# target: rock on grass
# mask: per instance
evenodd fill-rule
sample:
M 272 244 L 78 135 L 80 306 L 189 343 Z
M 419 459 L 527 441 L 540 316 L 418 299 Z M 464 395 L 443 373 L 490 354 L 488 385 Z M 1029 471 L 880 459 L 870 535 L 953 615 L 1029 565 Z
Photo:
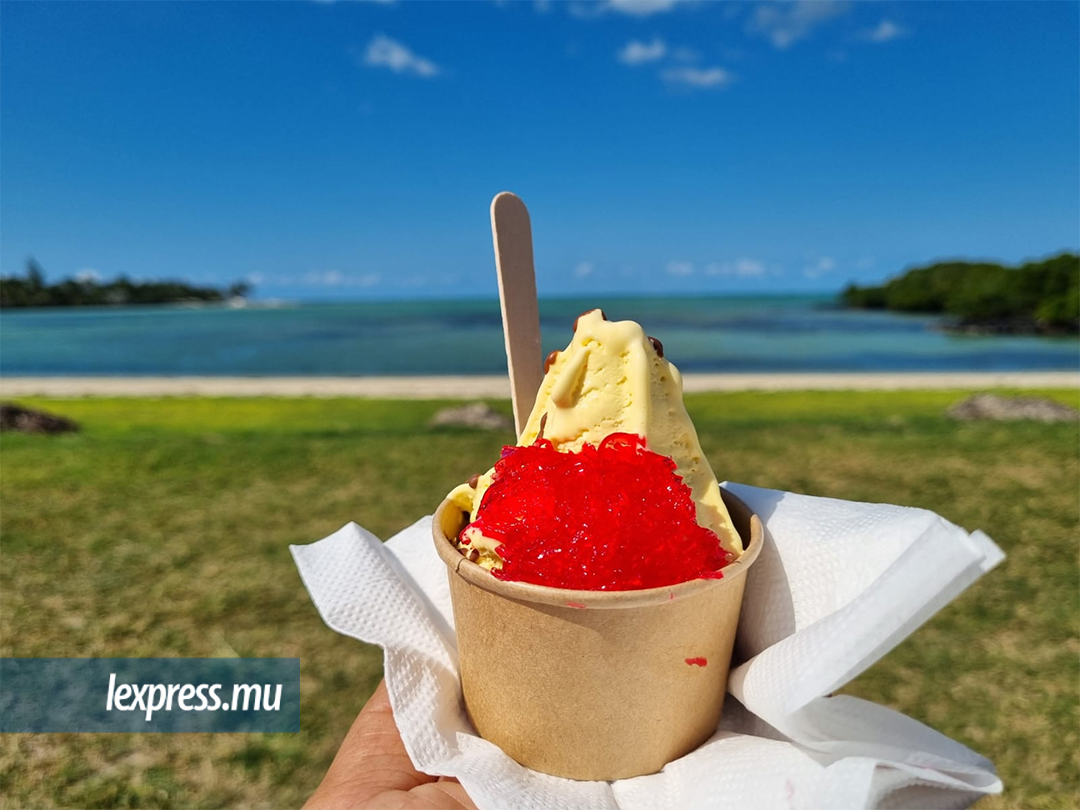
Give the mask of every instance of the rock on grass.
M 0 403 L 0 431 L 10 431 L 33 434 L 55 434 L 78 431 L 79 427 L 77 423 L 69 419 L 33 409 L 23 407 L 13 403 Z
M 513 425 L 512 421 L 483 402 L 474 402 L 464 405 L 442 409 L 435 414 L 428 423 L 429 427 L 454 426 L 477 428 L 487 430 L 505 430 L 512 429 Z
M 951 406 L 946 412 L 949 417 L 958 420 L 1031 420 L 1043 422 L 1063 422 L 1074 421 L 1080 418 L 1080 411 L 1072 407 L 1041 397 L 1004 396 L 979 392 Z

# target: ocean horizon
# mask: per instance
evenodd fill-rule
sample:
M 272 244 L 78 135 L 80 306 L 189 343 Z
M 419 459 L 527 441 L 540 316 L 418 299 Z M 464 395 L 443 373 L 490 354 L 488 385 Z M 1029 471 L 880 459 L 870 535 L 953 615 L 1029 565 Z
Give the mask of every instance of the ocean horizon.
M 0 375 L 8 377 L 43 376 L 402 376 L 506 374 L 506 362 L 498 300 L 493 299 L 354 302 L 253 302 L 245 307 L 186 305 L 5 310 L 0 317 Z M 595 295 L 584 298 L 546 298 L 539 302 L 544 353 L 567 345 L 574 318 L 584 310 L 601 306 L 612 320 L 635 319 L 664 344 L 666 355 L 684 372 L 772 373 L 781 372 L 1018 371 L 1072 371 L 1080 369 L 1080 343 L 1073 337 L 955 335 L 942 330 L 939 317 L 841 308 L 836 295 L 779 294 L 678 297 L 639 297 Z

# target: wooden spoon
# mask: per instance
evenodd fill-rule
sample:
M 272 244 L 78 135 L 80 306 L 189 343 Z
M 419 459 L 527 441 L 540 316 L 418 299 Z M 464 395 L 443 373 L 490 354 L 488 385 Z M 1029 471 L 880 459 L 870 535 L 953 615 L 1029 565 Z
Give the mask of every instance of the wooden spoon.
M 491 202 L 491 219 L 496 266 L 516 432 L 520 436 L 534 403 L 543 375 L 543 367 L 530 219 L 524 203 L 511 192 L 501 192 Z

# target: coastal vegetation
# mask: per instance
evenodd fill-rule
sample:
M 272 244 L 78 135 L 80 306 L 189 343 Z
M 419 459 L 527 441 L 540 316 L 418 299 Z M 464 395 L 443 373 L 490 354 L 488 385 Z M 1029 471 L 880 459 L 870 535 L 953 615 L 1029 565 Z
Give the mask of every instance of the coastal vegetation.
M 7 807 L 157 807 L 300 806 L 315 788 L 356 714 L 381 677 L 382 651 L 330 631 L 308 599 L 288 552 L 289 543 L 312 543 L 354 519 L 384 539 L 431 512 L 450 488 L 489 466 L 511 434 L 426 425 L 449 401 L 338 399 L 27 399 L 18 403 L 74 419 L 83 430 L 56 436 L 2 434 L 2 503 L 0 655 L 18 657 L 299 657 L 303 663 L 301 732 L 294 734 L 45 734 L 0 736 L 0 778 Z M 979 809 L 1075 807 L 1080 803 L 1080 728 L 1077 724 L 1080 653 L 1075 565 L 1080 472 L 1078 423 L 952 421 L 944 411 L 969 394 L 963 390 L 690 394 L 685 400 L 711 464 L 721 477 L 755 485 L 831 497 L 925 507 L 966 528 L 986 530 L 1008 555 L 1005 561 L 841 691 L 909 714 L 994 760 L 1006 792 L 979 802 Z M 1077 406 L 1077 390 L 1034 392 Z M 509 403 L 495 400 L 491 407 L 509 415 Z
M 843 303 L 850 307 L 890 310 L 915 313 L 939 313 L 948 317 L 947 325 L 951 328 L 973 332 L 1074 334 L 1080 331 L 1080 256 L 1072 253 L 1062 253 L 1050 258 L 1013 267 L 998 264 L 949 261 L 914 268 L 880 286 L 848 286 L 842 293 Z
M 68 278 L 54 284 L 46 283 L 43 270 L 35 260 L 29 259 L 24 276 L 0 276 L 0 308 L 72 306 L 94 306 L 191 302 L 220 302 L 250 294 L 250 285 L 245 282 L 237 282 L 224 289 L 194 286 L 178 281 L 133 281 L 124 276 L 108 282 L 102 282 L 94 277 Z

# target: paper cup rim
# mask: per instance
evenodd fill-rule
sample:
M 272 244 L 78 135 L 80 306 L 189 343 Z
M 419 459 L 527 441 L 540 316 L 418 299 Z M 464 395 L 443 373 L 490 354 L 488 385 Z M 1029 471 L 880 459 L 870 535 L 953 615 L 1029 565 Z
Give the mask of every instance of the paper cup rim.
M 713 588 L 724 587 L 744 576 L 759 554 L 764 541 L 764 532 L 760 520 L 739 498 L 721 488 L 722 497 L 744 544 L 744 550 L 737 560 L 721 569 L 723 576 L 717 579 L 695 579 L 671 585 L 641 590 L 610 591 L 565 589 L 524 582 L 499 580 L 483 567 L 470 561 L 457 550 L 444 528 L 446 521 L 451 520 L 460 527 L 464 525 L 464 510 L 451 501 L 445 499 L 434 513 L 432 531 L 437 553 L 452 574 L 456 574 L 474 586 L 505 597 L 527 602 L 563 607 L 596 609 L 636 607 L 664 603 L 694 595 Z

